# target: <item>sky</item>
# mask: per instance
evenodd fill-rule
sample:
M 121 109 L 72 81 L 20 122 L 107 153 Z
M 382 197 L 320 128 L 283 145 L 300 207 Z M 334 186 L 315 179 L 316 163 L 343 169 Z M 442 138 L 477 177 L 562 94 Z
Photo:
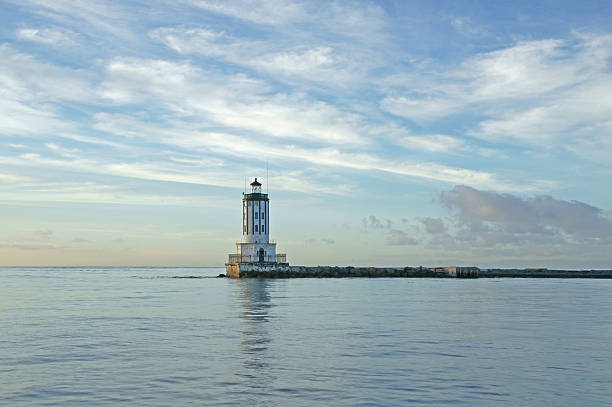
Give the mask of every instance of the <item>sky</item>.
M 473 265 L 484 267 L 612 268 L 612 3 L 605 1 L 431 1 L 161 0 L 157 1 L 53 0 L 0 0 L 0 265 L 63 265 L 222 266 L 241 237 L 241 201 L 245 183 L 257 176 L 270 196 L 270 234 L 291 264 L 318 265 L 406 266 Z

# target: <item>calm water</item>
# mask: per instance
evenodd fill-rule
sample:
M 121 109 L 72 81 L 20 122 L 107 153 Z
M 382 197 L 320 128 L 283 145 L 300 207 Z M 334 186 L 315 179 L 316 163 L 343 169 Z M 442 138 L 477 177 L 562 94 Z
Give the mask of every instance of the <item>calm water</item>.
M 443 279 L 347 279 L 235 280 L 210 278 L 223 269 L 163 268 L 0 268 L 0 406 L 80 405 L 149 406 L 248 405 L 283 406 L 341 405 L 362 406 L 449 405 L 474 406 L 612 406 L 612 280 L 508 279 L 453 280 Z M 205 278 L 172 278 L 189 276 Z

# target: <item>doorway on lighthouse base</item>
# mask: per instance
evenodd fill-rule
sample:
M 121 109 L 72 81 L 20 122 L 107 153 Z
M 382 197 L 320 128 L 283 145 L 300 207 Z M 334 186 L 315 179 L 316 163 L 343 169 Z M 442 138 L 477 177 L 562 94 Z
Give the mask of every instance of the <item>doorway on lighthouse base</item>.
M 265 254 L 265 252 L 263 248 L 260 248 L 258 252 L 259 262 L 264 262 Z

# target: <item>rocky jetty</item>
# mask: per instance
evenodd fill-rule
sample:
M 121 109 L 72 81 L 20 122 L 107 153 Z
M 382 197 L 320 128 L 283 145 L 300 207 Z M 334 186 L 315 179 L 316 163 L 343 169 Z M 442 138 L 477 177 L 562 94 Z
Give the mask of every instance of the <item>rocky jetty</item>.
M 343 266 L 291 266 L 286 263 L 254 263 L 226 263 L 226 276 L 232 278 L 342 278 L 361 277 L 374 278 L 387 277 L 420 278 L 603 278 L 608 279 L 612 278 L 612 270 L 565 270 L 533 269 L 480 269 L 476 267 L 362 267 Z
M 424 278 L 426 277 L 449 278 L 455 277 L 464 278 L 475 278 L 478 274 L 476 268 L 470 268 L 470 272 L 459 272 L 459 275 L 454 274 L 448 270 L 441 268 L 411 267 L 395 268 L 367 267 L 356 267 L 348 266 L 344 267 L 334 266 L 291 266 L 284 264 L 279 265 L 269 264 L 270 265 L 255 263 L 226 264 L 226 273 L 227 277 L 236 278 L 334 278 L 357 277 L 367 277 L 371 278 L 384 277 Z
M 481 269 L 479 272 L 479 278 L 498 278 L 502 277 L 509 278 L 593 278 L 608 279 L 612 278 L 612 270 L 558 270 L 542 268 L 543 269 Z

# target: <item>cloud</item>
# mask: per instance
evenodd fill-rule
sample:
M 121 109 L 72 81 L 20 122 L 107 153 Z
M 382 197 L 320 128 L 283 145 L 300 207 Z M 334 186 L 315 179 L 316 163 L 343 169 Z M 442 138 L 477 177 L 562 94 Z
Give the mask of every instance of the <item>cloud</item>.
M 31 178 L 19 175 L 3 173 L 0 173 L 0 183 L 7 184 L 15 184 L 19 183 L 28 182 Z
M 591 62 L 581 61 L 579 56 L 584 56 L 585 50 L 580 51 L 575 48 L 583 48 L 586 44 L 570 44 L 558 39 L 541 40 L 520 42 L 513 47 L 478 55 L 464 62 L 463 71 L 456 74 L 460 79 L 464 75 L 470 82 L 470 86 L 475 92 L 473 98 L 477 100 L 488 100 L 494 98 L 524 98 L 542 95 L 566 86 L 576 84 L 585 79 L 581 76 L 589 72 Z
M 152 60 L 133 58 L 115 58 L 107 63 L 103 82 L 97 87 L 100 78 L 74 69 L 41 63 L 29 56 L 16 53 L 5 47 L 7 69 L 12 97 L 0 103 L 11 103 L 16 109 L 0 107 L 6 114 L 0 125 L 9 134 L 39 135 L 51 131 L 58 137 L 122 149 L 125 154 L 131 149 L 126 144 L 143 148 L 143 140 L 152 141 L 182 149 L 197 148 L 205 157 L 272 158 L 286 162 L 297 160 L 315 166 L 339 167 L 350 170 L 378 171 L 451 183 L 463 182 L 473 186 L 510 190 L 538 188 L 537 184 L 513 185 L 497 178 L 496 174 L 414 160 L 400 159 L 380 153 L 377 137 L 386 129 L 372 124 L 366 115 L 325 102 L 303 93 L 275 92 L 266 81 L 244 74 L 229 74 L 210 68 L 200 68 L 187 61 Z M 66 160 L 38 159 L 36 165 L 77 168 L 86 172 L 99 172 L 166 181 L 196 183 L 208 178 L 195 175 L 184 168 L 170 169 L 166 163 L 133 163 L 133 157 L 115 158 L 101 164 L 92 152 L 59 146 L 58 142 L 48 142 L 47 147 Z M 91 137 L 90 122 L 82 123 L 84 132 L 79 131 L 79 124 L 68 120 L 59 106 L 68 106 L 72 101 L 96 104 L 93 130 L 102 131 L 113 137 Z M 450 136 L 437 135 L 405 140 L 422 149 L 440 149 L 460 146 L 459 140 Z M 297 54 L 324 66 L 330 58 L 331 48 L 307 48 L 297 53 L 288 52 L 288 61 Z M 347 193 L 350 189 L 349 183 L 325 186 L 323 182 L 314 184 L 319 192 Z M 124 115 L 103 112 L 109 103 L 112 111 L 119 106 L 139 113 Z M 133 138 L 124 144 L 112 140 L 119 137 Z M 36 95 L 38 103 L 29 102 Z M 17 65 L 24 67 L 18 75 Z M 277 52 L 265 55 L 285 55 Z M 265 149 L 266 157 L 259 155 Z
M 553 99 L 544 101 L 536 106 L 517 111 L 504 113 L 496 118 L 485 120 L 479 123 L 478 128 L 470 131 L 470 135 L 492 141 L 498 141 L 545 147 L 553 146 L 562 141 L 570 148 L 578 148 L 579 143 L 594 142 L 602 146 L 612 135 L 612 122 L 609 115 L 612 110 L 612 75 L 608 77 L 603 77 L 594 82 L 586 83 L 563 92 Z M 588 151 L 598 151 L 596 147 Z
M 272 82 L 282 82 L 296 88 L 312 90 L 312 83 L 324 84 L 328 88 L 352 90 L 358 82 L 360 87 L 370 87 L 368 78 L 371 70 L 385 67 L 382 47 L 386 37 L 387 17 L 382 7 L 370 2 L 362 3 L 356 8 L 353 2 L 335 1 L 322 6 L 314 2 L 290 1 L 239 1 L 190 1 L 193 5 L 204 10 L 240 19 L 257 26 L 250 30 L 228 30 L 228 25 L 217 28 L 212 21 L 204 27 L 171 26 L 154 29 L 149 35 L 182 54 L 197 54 L 236 65 L 269 77 Z M 263 30 L 259 25 L 267 25 Z
M 57 154 L 60 156 L 68 158 L 76 158 L 78 157 L 77 153 L 79 153 L 79 150 L 75 148 L 66 148 L 59 145 L 55 143 L 45 143 L 45 145 L 48 149 Z
M 436 218 L 426 217 L 421 220 L 426 229 L 426 232 L 433 235 L 439 235 L 447 231 L 447 227 L 441 219 Z
M 240 0 L 228 2 L 229 1 L 202 0 L 189 0 L 192 5 L 212 12 L 226 15 L 253 23 L 260 24 L 269 24 L 273 25 L 286 24 L 293 22 L 302 18 L 305 13 L 304 5 L 294 1 L 276 0 Z
M 481 156 L 486 157 L 491 157 L 501 159 L 508 159 L 510 158 L 508 154 L 504 153 L 502 150 L 483 147 L 477 149 L 477 153 Z
M 108 176 L 199 185 L 211 185 L 227 187 L 237 187 L 236 180 L 242 178 L 244 172 L 234 167 L 219 164 L 218 160 L 185 160 L 167 159 L 151 162 L 130 162 L 112 157 L 102 160 L 93 155 L 87 158 L 77 157 L 71 153 L 52 158 L 35 153 L 26 153 L 17 158 L 0 156 L 0 164 L 15 166 L 22 168 L 45 168 L 49 170 L 66 170 L 86 174 L 100 174 Z M 10 181 L 17 185 L 21 184 L 22 191 L 4 195 L 5 199 L 24 200 L 36 199 L 55 201 L 72 201 L 113 202 L 129 204 L 158 201 L 154 203 L 184 203 L 201 202 L 202 198 L 198 196 L 188 196 L 158 195 L 147 193 L 141 194 L 126 190 L 123 185 L 124 181 L 115 179 L 116 184 L 104 185 L 91 182 L 53 182 L 6 176 L 6 182 Z M 273 174 L 274 188 L 312 194 L 346 195 L 352 190 L 348 184 L 332 184 L 305 177 L 303 170 L 288 170 L 281 174 Z M 59 151 L 65 150 L 58 146 Z
M 3 201 L 7 202 L 43 202 L 74 203 L 95 203 L 127 205 L 170 206 L 177 206 L 186 207 L 191 206 L 200 207 L 211 204 L 214 200 L 212 198 L 194 194 L 175 196 L 169 194 L 161 193 L 134 192 L 118 186 L 111 189 L 96 188 L 58 187 L 54 188 L 51 186 L 41 185 L 38 187 L 33 187 L 23 190 L 7 193 L 3 195 Z
M 453 28 L 458 32 L 463 35 L 467 37 L 481 37 L 485 35 L 491 35 L 486 28 L 477 24 L 468 17 L 455 16 L 450 18 L 450 23 Z
M 0 132 L 9 135 L 39 135 L 49 131 L 54 132 L 66 131 L 71 129 L 72 125 L 64 120 L 51 108 L 47 106 L 40 106 L 32 107 L 20 102 L 5 99 L 0 101 Z
M 243 47 L 238 41 L 222 31 L 216 31 L 204 28 L 192 28 L 188 29 L 184 28 L 166 27 L 156 29 L 148 33 L 150 37 L 158 40 L 168 47 L 181 54 L 194 53 L 199 53 L 210 56 L 231 56 L 236 52 L 232 48 L 249 48 L 255 44 L 252 42 L 245 42 Z
M 399 138 L 397 143 L 409 149 L 418 150 L 428 152 L 457 152 L 460 150 L 464 150 L 468 148 L 464 141 L 455 137 L 441 134 L 434 135 L 414 136 L 406 136 Z
M 73 38 L 75 34 L 59 29 L 37 28 L 22 28 L 16 31 L 16 36 L 20 39 L 54 46 L 73 45 L 76 43 Z
M 73 243 L 91 243 L 91 241 L 87 239 L 81 238 L 75 238 L 70 241 Z
M 149 140 L 154 139 L 164 143 L 176 145 L 186 148 L 206 149 L 217 153 L 258 159 L 257 153 L 264 149 L 267 157 L 281 162 L 298 160 L 320 165 L 357 170 L 372 170 L 451 183 L 463 182 L 474 186 L 489 187 L 504 190 L 536 190 L 542 186 L 537 183 L 525 183 L 521 185 L 508 184 L 495 178 L 494 174 L 484 172 L 445 166 L 434 163 L 397 161 L 393 159 L 359 152 L 344 152 L 336 148 L 299 147 L 292 144 L 255 141 L 251 138 L 224 133 L 214 133 L 197 131 L 189 127 L 168 128 L 134 120 L 123 116 L 103 114 L 99 118 L 101 123 L 94 125 L 100 130 L 128 137 L 142 137 L 146 135 Z
M 3 83 L 2 96 L 0 100 L 0 131 L 5 134 L 16 135 L 36 135 L 54 133 L 59 133 L 72 130 L 75 125 L 72 121 L 66 119 L 60 107 L 62 102 L 76 102 L 91 101 L 92 88 L 89 74 L 83 71 L 40 62 L 32 56 L 17 52 L 5 44 L 0 46 L 0 77 Z
M 77 2 L 69 0 L 20 0 L 15 2 L 22 8 L 28 7 L 31 11 L 65 26 L 74 28 L 78 27 L 81 32 L 93 34 L 97 33 L 98 38 L 100 33 L 108 34 L 125 39 L 132 37 L 131 31 L 127 28 L 132 26 L 129 21 L 142 14 L 142 8 L 125 2 L 119 3 L 106 0 L 81 0 Z
M 407 235 L 407 233 L 400 230 L 395 229 L 391 229 L 386 240 L 386 245 L 393 246 L 417 245 L 420 242 L 416 239 Z
M 397 246 L 416 245 L 420 242 L 406 233 L 406 232 L 393 228 L 393 223 L 390 219 L 382 220 L 373 215 L 370 215 L 362 219 L 362 226 L 365 231 L 383 232 L 385 236 L 385 244 L 389 246 Z
M 479 190 L 464 186 L 456 186 L 450 190 L 441 194 L 437 202 L 445 206 L 450 212 L 446 218 L 425 217 L 419 220 L 423 226 L 415 235 L 422 236 L 423 249 L 436 264 L 442 259 L 463 264 L 496 264 L 503 267 L 524 267 L 529 266 L 586 268 L 590 267 L 609 268 L 610 252 L 612 248 L 612 218 L 600 209 L 582 202 L 561 200 L 545 195 L 523 197 L 511 194 Z
M 3 242 L 0 241 L 0 248 L 5 249 L 12 249 L 33 251 L 44 250 L 61 250 L 69 248 L 67 246 L 48 243 L 19 243 L 7 241 Z
M 269 39 L 248 39 L 236 38 L 226 32 L 203 28 L 185 28 L 166 27 L 153 30 L 149 35 L 182 55 L 196 54 L 231 63 L 270 78 L 275 82 L 280 81 L 300 89 L 307 88 L 310 82 L 324 83 L 326 86 L 335 88 L 349 85 L 357 80 L 363 80 L 363 71 L 371 64 L 355 50 L 343 48 L 335 44 L 328 44 L 324 41 L 313 40 L 303 44 Z
M 510 194 L 503 194 L 487 191 L 482 191 L 465 186 L 456 186 L 451 190 L 441 195 L 441 202 L 449 208 L 457 212 L 459 220 L 474 227 L 482 226 L 484 231 L 494 230 L 512 235 L 540 235 L 557 237 L 570 242 L 582 242 L 595 241 L 612 242 L 612 218 L 605 215 L 601 209 L 582 202 L 559 200 L 545 195 L 523 198 Z
M 362 218 L 362 224 L 365 229 L 390 229 L 392 226 L 392 221 L 388 219 L 386 220 L 382 220 L 373 215 L 368 215 L 370 216 Z
M 442 118 L 463 115 L 473 116 L 467 123 L 467 135 L 492 143 L 510 143 L 524 146 L 551 149 L 560 146 L 590 160 L 589 152 L 596 151 L 612 152 L 609 140 L 612 136 L 612 123 L 610 119 L 612 108 L 612 77 L 611 68 L 612 36 L 576 33 L 568 38 L 520 41 L 509 47 L 467 57 L 460 65 L 448 68 L 429 64 L 421 70 L 388 77 L 389 90 L 380 103 L 382 109 L 392 114 L 423 124 Z
M 53 250 L 64 249 L 68 247 L 59 244 L 53 243 L 54 237 L 53 231 L 49 229 L 28 230 L 26 235 L 17 236 L 11 239 L 0 241 L 0 249 L 12 249 L 32 251 L 43 250 Z
M 32 233 L 33 238 L 37 240 L 47 240 L 51 239 L 53 235 L 53 231 L 48 229 L 44 229 L 42 230 L 37 230 L 33 232 Z
M 461 105 L 460 101 L 453 100 L 450 98 L 440 98 L 427 95 L 428 96 L 386 96 L 380 103 L 380 107 L 384 110 L 394 115 L 410 119 L 419 122 L 427 121 L 448 115 L 455 112 Z
M 466 59 L 458 68 L 440 69 L 430 74 L 421 74 L 422 85 L 417 83 L 412 95 L 389 97 L 383 100 L 382 107 L 391 113 L 419 121 L 429 120 L 447 115 L 466 108 L 466 105 L 491 101 L 498 102 L 504 100 L 527 100 L 548 95 L 552 92 L 582 83 L 597 74 L 598 70 L 605 68 L 607 55 L 603 52 L 594 52 L 591 48 L 593 43 L 583 38 L 576 38 L 573 42 L 556 39 L 528 41 L 520 42 L 511 47 L 480 54 Z M 602 50 L 609 45 L 604 41 L 595 45 Z
M 352 113 L 345 112 L 330 104 L 308 98 L 304 95 L 293 95 L 281 93 L 269 94 L 269 90 L 259 81 L 244 75 L 226 75 L 212 71 L 208 72 L 187 63 L 177 63 L 160 60 L 116 59 L 107 66 L 108 78 L 101 87 L 100 94 L 118 104 L 150 103 L 164 107 L 176 115 L 194 117 L 204 120 L 205 124 L 244 130 L 278 138 L 309 140 L 327 144 L 369 144 L 368 138 L 361 134 L 360 127 L 364 118 Z
M 453 183 L 462 182 L 473 186 L 510 190 L 536 189 L 541 186 L 531 184 L 513 185 L 498 179 L 492 173 L 451 167 L 434 163 L 402 161 L 360 152 L 359 149 L 374 143 L 374 134 L 380 131 L 363 125 L 368 122 L 364 116 L 343 111 L 331 105 L 298 95 L 276 94 L 270 95 L 260 82 L 244 75 L 220 76 L 214 72 L 207 72 L 187 63 L 130 59 L 113 61 L 109 66 L 109 78 L 101 88 L 101 93 L 120 104 L 155 103 L 178 117 L 170 123 L 155 124 L 120 115 L 98 114 L 96 128 L 113 134 L 132 137 L 146 134 L 149 138 L 157 134 L 160 140 L 169 143 L 213 148 L 216 153 L 226 154 L 249 155 L 265 150 L 267 157 L 284 160 L 297 159 L 320 165 L 338 166 L 351 169 L 374 170 Z M 427 138 L 429 149 L 436 142 L 460 144 L 457 140 L 447 137 L 437 137 L 433 140 Z M 226 133 L 201 131 L 201 127 L 223 128 Z M 326 147 L 317 148 L 317 145 L 343 145 L 342 149 Z M 255 142 L 254 134 L 265 137 Z M 234 132 L 248 135 L 238 137 Z M 199 126 L 192 122 L 199 118 Z
M 302 39 L 308 34 L 312 36 L 324 34 L 328 37 L 359 39 L 362 44 L 379 41 L 383 34 L 387 17 L 383 8 L 371 2 L 360 3 L 359 7 L 355 7 L 354 2 L 337 0 L 322 6 L 315 2 L 311 2 L 284 0 L 241 0 L 227 1 L 205 0 L 188 0 L 192 5 L 205 10 L 239 19 L 255 25 L 267 25 L 278 29 L 282 34 L 294 36 Z
M 265 55 L 255 62 L 254 65 L 263 69 L 270 71 L 277 71 L 295 74 L 306 72 L 310 72 L 323 69 L 334 65 L 338 62 L 333 49 L 327 46 L 318 46 L 320 47 L 309 48 L 287 52 L 276 53 Z

